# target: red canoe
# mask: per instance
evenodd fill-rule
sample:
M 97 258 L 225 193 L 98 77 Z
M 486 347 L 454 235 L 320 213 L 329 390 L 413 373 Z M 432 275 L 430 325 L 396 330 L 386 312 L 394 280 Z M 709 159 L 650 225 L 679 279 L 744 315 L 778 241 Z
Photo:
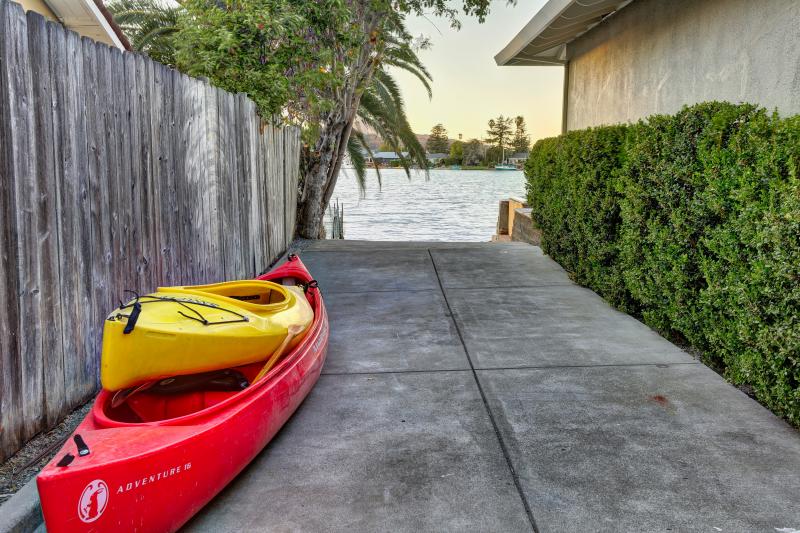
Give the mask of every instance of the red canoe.
M 56 456 L 39 474 L 37 481 L 47 531 L 174 531 L 185 523 L 219 492 L 262 450 L 299 406 L 317 381 L 326 355 L 329 330 L 327 315 L 318 289 L 312 283 L 306 294 L 315 312 L 314 322 L 301 343 L 289 353 L 261 380 L 239 392 L 207 390 L 160 395 L 141 392 L 117 408 L 111 406 L 112 393 L 101 390 L 90 412 Z M 304 284 L 312 282 L 311 276 L 298 258 L 291 255 L 289 261 L 260 278 L 270 280 L 294 277 Z M 263 365 L 259 363 L 237 368 L 251 382 Z

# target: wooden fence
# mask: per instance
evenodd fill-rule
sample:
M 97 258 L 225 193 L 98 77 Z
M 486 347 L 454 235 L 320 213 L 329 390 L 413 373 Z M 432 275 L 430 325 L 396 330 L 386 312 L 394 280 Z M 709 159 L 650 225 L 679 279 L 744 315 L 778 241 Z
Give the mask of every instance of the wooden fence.
M 139 55 L 123 52 L 83 37 L 5 0 L 0 0 L 0 299 L 0 461 L 35 434 L 54 425 L 64 414 L 90 397 L 98 388 L 99 351 L 104 317 L 117 305 L 126 289 L 145 293 L 160 285 L 179 285 L 252 277 L 279 256 L 293 237 L 299 168 L 299 131 L 295 128 L 278 129 L 259 120 L 254 103 L 244 95 L 232 95 Z

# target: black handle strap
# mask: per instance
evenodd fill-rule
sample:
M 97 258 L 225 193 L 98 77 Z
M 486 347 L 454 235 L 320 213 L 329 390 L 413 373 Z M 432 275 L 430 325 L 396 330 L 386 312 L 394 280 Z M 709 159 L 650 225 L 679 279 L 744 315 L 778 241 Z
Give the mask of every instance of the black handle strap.
M 89 454 L 90 452 L 89 448 L 83 439 L 80 434 L 76 434 L 73 439 L 78 449 L 79 456 L 83 457 Z
M 134 329 L 142 309 L 141 303 L 137 300 L 133 305 L 133 308 L 129 316 L 125 327 L 122 334 L 130 334 Z

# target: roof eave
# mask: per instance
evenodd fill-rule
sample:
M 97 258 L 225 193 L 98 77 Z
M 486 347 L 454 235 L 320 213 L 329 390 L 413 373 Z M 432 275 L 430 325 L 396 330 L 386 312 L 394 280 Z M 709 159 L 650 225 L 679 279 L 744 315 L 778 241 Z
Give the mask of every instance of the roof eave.
M 107 38 L 109 43 L 122 50 L 131 50 L 130 44 L 101 0 L 44 0 L 49 8 L 53 11 L 60 21 L 69 27 L 84 26 L 96 28 L 100 34 Z
M 583 3 L 576 0 L 549 0 L 534 16 L 528 23 L 495 57 L 497 66 L 522 65 L 550 66 L 567 64 L 567 45 L 632 2 L 634 0 L 597 0 L 592 3 Z
M 535 38 L 572 3 L 572 0 L 551 0 L 546 3 L 522 29 L 494 58 L 497 65 L 502 66 L 508 65 L 511 60 L 521 52 Z

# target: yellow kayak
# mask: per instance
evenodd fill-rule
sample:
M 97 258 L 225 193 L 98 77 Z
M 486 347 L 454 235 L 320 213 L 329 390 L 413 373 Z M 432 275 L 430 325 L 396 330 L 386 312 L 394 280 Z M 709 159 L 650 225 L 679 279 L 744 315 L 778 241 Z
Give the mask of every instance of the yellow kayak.
M 269 281 L 245 280 L 198 286 L 158 288 L 155 293 L 139 297 L 112 312 L 105 322 L 102 345 L 101 382 L 104 389 L 119 390 L 153 380 L 171 376 L 191 374 L 243 365 L 266 359 L 286 338 L 289 326 L 301 325 L 304 332 L 292 339 L 291 347 L 299 343 L 313 319 L 313 312 L 300 287 L 280 285 Z

